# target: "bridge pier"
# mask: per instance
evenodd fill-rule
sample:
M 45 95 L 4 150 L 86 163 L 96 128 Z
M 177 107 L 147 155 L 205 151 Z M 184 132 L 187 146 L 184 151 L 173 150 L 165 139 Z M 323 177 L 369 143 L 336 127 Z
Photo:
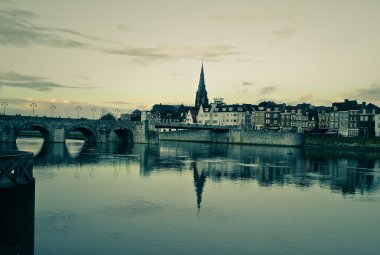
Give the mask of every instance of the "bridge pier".
M 158 142 L 158 133 L 155 128 L 155 126 L 147 121 L 143 121 L 135 124 L 133 135 L 133 141 L 137 143 L 153 144 L 157 144 Z
M 65 143 L 66 138 L 65 134 L 65 130 L 63 126 L 58 126 L 51 129 L 53 130 L 50 131 L 50 135 L 48 139 L 47 138 L 48 142 L 57 143 Z
M 11 123 L 4 121 L 0 121 L 0 142 L 3 143 L 13 143 L 16 141 L 15 132 L 13 125 Z

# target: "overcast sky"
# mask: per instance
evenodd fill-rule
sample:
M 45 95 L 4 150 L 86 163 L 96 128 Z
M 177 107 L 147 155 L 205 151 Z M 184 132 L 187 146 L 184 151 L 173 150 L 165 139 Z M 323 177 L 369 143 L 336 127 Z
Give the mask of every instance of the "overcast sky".
M 227 103 L 257 103 L 263 100 L 272 100 L 288 103 L 308 102 L 318 105 L 327 105 L 347 98 L 380 104 L 380 38 L 379 25 L 380 0 L 321 0 L 317 1 L 265 0 L 214 0 L 193 1 L 169 0 L 164 1 L 126 0 L 0 0 L 0 100 L 8 102 L 7 113 L 31 114 L 30 100 L 35 99 L 37 103 L 36 113 L 40 115 L 51 115 L 49 105 L 56 104 L 55 115 L 76 116 L 76 104 L 82 105 L 81 115 L 91 116 L 90 107 L 96 107 L 98 115 L 103 107 L 110 111 L 120 108 L 124 111 L 138 108 L 149 109 L 155 103 L 194 104 L 202 59 L 204 63 L 206 87 L 210 98 L 223 97 Z

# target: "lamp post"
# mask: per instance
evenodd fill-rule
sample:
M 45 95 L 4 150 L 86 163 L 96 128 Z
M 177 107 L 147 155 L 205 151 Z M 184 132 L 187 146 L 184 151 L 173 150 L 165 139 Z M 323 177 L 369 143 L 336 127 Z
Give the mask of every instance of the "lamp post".
M 80 107 L 79 105 L 74 108 L 77 109 L 78 115 L 77 114 L 79 120 L 79 113 L 82 108 L 81 109 L 81 105 Z
M 91 108 L 92 113 L 93 117 L 93 121 L 94 119 L 94 113 L 96 112 L 96 108 Z
M 53 119 L 54 115 L 54 109 L 56 109 L 56 107 L 54 104 L 49 107 L 51 110 L 51 116 Z
M 3 115 L 5 115 L 5 109 L 7 105 L 8 107 L 8 103 L 5 101 L 4 100 L 1 104 L 2 107 L 3 105 Z
M 116 115 L 116 119 L 118 119 L 118 115 L 120 111 L 119 109 L 115 109 Z
M 32 106 L 32 116 L 35 116 L 35 107 L 37 107 L 37 105 L 34 101 L 33 99 L 33 101 L 30 105 L 31 108 Z

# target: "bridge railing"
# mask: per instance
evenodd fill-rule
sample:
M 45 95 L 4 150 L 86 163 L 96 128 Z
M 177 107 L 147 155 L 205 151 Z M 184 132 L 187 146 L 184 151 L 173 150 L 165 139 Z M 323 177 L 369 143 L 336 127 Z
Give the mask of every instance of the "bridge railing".
M 34 181 L 33 172 L 33 153 L 26 152 L 12 151 L 0 151 L 0 188 L 10 186 L 29 183 Z

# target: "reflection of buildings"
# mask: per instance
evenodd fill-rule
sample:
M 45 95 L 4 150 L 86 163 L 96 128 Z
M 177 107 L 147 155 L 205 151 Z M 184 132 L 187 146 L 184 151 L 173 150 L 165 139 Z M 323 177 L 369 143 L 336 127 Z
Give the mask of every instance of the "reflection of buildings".
M 373 192 L 378 187 L 380 179 L 375 176 L 373 169 L 380 167 L 380 157 L 375 153 L 341 151 L 310 149 L 304 149 L 280 147 L 246 146 L 215 144 L 185 143 L 174 142 L 164 142 L 153 152 L 148 145 L 139 148 L 146 153 L 141 159 L 142 174 L 148 175 L 153 171 L 179 171 L 190 170 L 194 171 L 193 175 L 195 188 L 197 195 L 197 206 L 200 206 L 204 184 L 208 177 L 211 181 L 236 180 L 250 180 L 255 181 L 261 186 L 285 186 L 290 185 L 302 188 L 312 187 L 316 185 L 346 194 Z
M 353 194 L 358 193 L 362 194 L 374 192 L 379 187 L 380 178 L 373 172 L 380 167 L 380 158 L 377 152 L 362 152 L 340 151 L 325 149 L 312 149 L 260 146 L 245 146 L 221 144 L 168 142 L 161 142 L 160 145 L 137 144 L 125 146 L 118 144 L 110 144 L 91 146 L 84 145 L 74 157 L 67 149 L 64 144 L 56 144 L 44 147 L 35 159 L 35 166 L 66 165 L 72 164 L 77 165 L 91 164 L 92 169 L 117 156 L 118 161 L 113 164 L 140 164 L 140 172 L 141 176 L 147 176 L 156 171 L 191 171 L 197 200 L 197 207 L 201 206 L 204 187 L 207 179 L 214 182 L 235 181 L 255 182 L 264 187 L 277 186 L 294 186 L 302 189 L 317 186 L 346 194 Z M 95 176 L 94 170 L 91 174 Z

